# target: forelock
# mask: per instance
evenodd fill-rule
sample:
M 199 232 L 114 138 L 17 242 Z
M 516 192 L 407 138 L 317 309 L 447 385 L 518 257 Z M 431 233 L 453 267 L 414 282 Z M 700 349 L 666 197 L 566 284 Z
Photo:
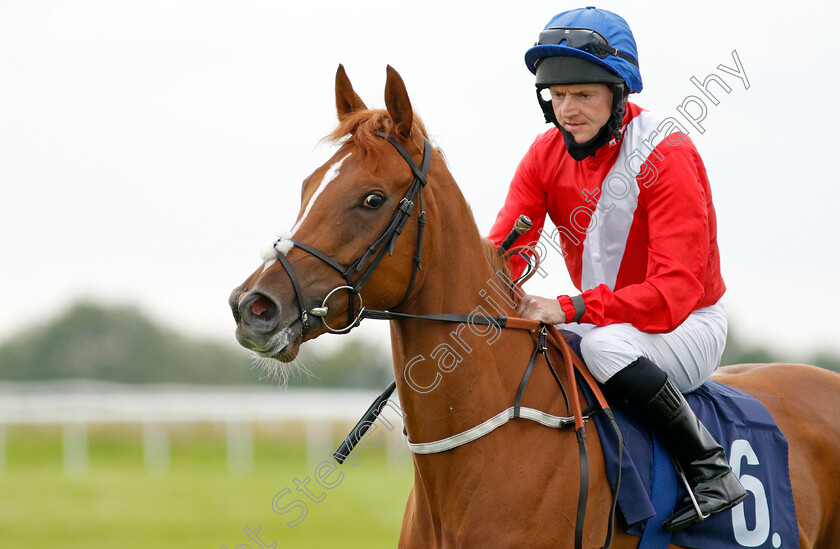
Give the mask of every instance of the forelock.
M 362 156 L 368 156 L 375 153 L 380 153 L 388 143 L 377 134 L 381 133 L 393 134 L 394 124 L 390 116 L 386 110 L 358 110 L 343 116 L 335 130 L 324 139 L 333 143 L 352 142 L 358 149 Z M 425 128 L 421 120 L 415 116 L 415 125 L 424 137 L 428 137 Z

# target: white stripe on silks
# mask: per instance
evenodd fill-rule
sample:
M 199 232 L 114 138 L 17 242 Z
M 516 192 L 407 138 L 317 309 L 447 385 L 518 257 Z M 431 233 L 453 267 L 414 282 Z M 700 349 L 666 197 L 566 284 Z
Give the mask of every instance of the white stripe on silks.
M 407 433 L 403 433 L 409 449 L 415 454 L 429 454 L 443 452 L 468 443 L 480 438 L 506 423 L 513 417 L 515 407 L 511 407 L 478 425 L 461 433 L 437 441 L 425 443 L 413 443 L 408 440 Z M 520 415 L 521 419 L 528 419 L 553 428 L 561 428 L 574 423 L 574 418 L 554 416 L 532 408 L 520 407 Z
M 658 145 L 665 136 L 657 130 L 661 120 L 647 111 L 643 111 L 627 124 L 616 161 L 602 183 L 597 205 L 589 225 L 584 241 L 582 257 L 581 289 L 585 291 L 604 283 L 613 291 L 622 260 L 638 201 L 640 189 L 636 178 L 643 162 L 649 157 L 650 151 Z

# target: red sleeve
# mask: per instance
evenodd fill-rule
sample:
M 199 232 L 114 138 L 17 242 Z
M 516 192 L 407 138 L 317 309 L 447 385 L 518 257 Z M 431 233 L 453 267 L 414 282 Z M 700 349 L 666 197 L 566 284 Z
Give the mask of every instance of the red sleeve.
M 682 145 L 673 147 L 663 143 L 657 148 L 665 157 L 654 163 L 657 178 L 646 186 L 640 181 L 639 207 L 648 231 L 647 258 L 645 280 L 612 291 L 604 284 L 583 292 L 586 311 L 580 321 L 600 325 L 628 322 L 643 332 L 658 333 L 671 331 L 686 319 L 703 297 L 707 263 L 710 250 L 710 227 L 705 170 L 696 149 L 686 140 Z
M 570 296 L 563 295 L 557 297 L 559 303 L 564 313 L 566 318 L 566 322 L 572 322 L 576 315 L 575 307 Z
M 514 246 L 532 243 L 538 240 L 545 219 L 547 207 L 547 196 L 543 181 L 537 176 L 539 163 L 537 148 L 537 141 L 535 141 L 520 162 L 511 183 L 503 206 L 497 216 L 488 238 L 498 246 L 505 239 L 512 229 L 516 219 L 523 214 L 529 217 L 533 223 L 532 228 L 516 240 Z M 512 279 L 516 279 L 522 274 L 526 266 L 525 260 L 518 256 L 514 256 L 511 260 Z

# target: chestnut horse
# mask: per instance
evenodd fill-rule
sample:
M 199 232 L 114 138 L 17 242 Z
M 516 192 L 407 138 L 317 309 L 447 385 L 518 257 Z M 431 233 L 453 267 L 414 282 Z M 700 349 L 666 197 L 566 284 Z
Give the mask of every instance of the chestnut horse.
M 303 182 L 300 213 L 291 233 L 274 244 L 277 256 L 259 267 L 230 297 L 239 343 L 263 356 L 287 363 L 296 357 L 300 344 L 328 331 L 314 315 L 324 315 L 329 326 L 353 325 L 362 297 L 344 288 L 324 302 L 331 290 L 348 284 L 362 290 L 365 307 L 414 314 L 492 312 L 515 316 L 514 306 L 489 288 L 506 286 L 497 260 L 480 235 L 469 208 L 438 150 L 425 150 L 431 160 L 409 216 L 392 239 L 372 245 L 391 226 L 409 188 L 415 185 L 424 154 L 425 130 L 413 113 L 403 80 L 388 66 L 385 99 L 387 110 L 369 110 L 354 91 L 341 65 L 335 80 L 339 125 L 330 138 L 340 146 L 334 156 Z M 398 547 L 550 548 L 572 547 L 578 499 L 579 453 L 573 431 L 551 429 L 534 422 L 514 419 L 479 439 L 440 454 L 414 454 L 414 484 L 406 506 Z M 534 337 L 527 331 L 403 318 L 391 321 L 391 339 L 395 377 L 408 439 L 414 443 L 434 441 L 468 430 L 509 407 L 534 347 Z M 789 442 L 791 478 L 802 547 L 840 547 L 840 375 L 805 365 L 745 365 L 720 369 L 714 378 L 756 396 L 772 414 Z M 584 533 L 584 547 L 600 546 L 605 538 L 612 493 L 605 474 L 603 454 L 594 424 L 589 423 L 589 505 Z M 549 369 L 535 367 L 522 404 L 558 416 L 567 412 Z M 619 531 L 613 541 L 613 548 L 637 547 L 639 539 Z M 414 163 L 413 169 L 387 137 L 401 145 Z

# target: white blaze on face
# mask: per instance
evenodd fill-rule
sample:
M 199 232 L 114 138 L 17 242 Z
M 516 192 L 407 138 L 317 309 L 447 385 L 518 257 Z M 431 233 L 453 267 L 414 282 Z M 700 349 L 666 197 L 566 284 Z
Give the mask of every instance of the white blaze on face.
M 343 163 L 352 153 L 349 153 L 330 167 L 325 174 L 319 186 L 306 205 L 303 213 L 297 222 L 291 230 L 278 235 L 278 240 L 274 242 L 272 246 L 263 252 L 262 257 L 265 262 L 263 269 L 264 273 L 276 260 L 276 252 L 286 255 L 294 245 L 292 241 L 293 236 L 300 227 L 308 215 L 320 194 L 324 191 L 328 184 L 338 177 L 340 168 Z
M 336 179 L 339 174 L 339 170 L 342 164 L 352 153 L 348 153 L 347 155 L 330 167 L 324 176 L 318 188 L 307 204 L 304 212 L 290 232 L 293 237 L 296 232 L 304 221 L 311 210 L 312 207 L 321 193 L 323 192 L 329 183 Z

